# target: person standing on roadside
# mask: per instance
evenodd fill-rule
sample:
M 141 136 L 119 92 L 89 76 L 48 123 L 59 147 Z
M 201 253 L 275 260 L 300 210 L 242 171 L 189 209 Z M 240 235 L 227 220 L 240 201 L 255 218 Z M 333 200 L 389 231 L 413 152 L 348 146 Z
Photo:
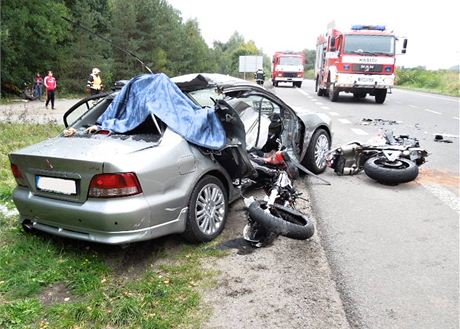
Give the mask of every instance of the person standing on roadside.
M 57 84 L 55 77 L 53 75 L 52 71 L 48 71 L 48 75 L 46 76 L 44 80 L 44 84 L 46 89 L 47 95 L 45 106 L 47 108 L 50 101 L 51 101 L 51 107 L 53 111 L 55 109 L 54 105 L 55 97 L 55 91 Z
M 40 73 L 36 73 L 34 80 L 33 96 L 41 100 L 41 97 L 43 93 L 43 79 Z
M 98 94 L 102 92 L 103 88 L 102 80 L 100 74 L 100 70 L 97 68 L 93 68 L 87 82 L 87 88 L 89 89 L 91 96 L 94 95 Z

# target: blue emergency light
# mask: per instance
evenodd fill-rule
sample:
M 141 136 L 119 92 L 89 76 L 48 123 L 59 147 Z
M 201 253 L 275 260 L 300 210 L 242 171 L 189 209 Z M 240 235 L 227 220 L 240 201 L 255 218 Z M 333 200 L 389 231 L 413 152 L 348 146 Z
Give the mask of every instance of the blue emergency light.
M 383 25 L 353 25 L 351 29 L 355 31 L 362 30 L 374 30 L 383 31 L 385 30 L 385 26 Z

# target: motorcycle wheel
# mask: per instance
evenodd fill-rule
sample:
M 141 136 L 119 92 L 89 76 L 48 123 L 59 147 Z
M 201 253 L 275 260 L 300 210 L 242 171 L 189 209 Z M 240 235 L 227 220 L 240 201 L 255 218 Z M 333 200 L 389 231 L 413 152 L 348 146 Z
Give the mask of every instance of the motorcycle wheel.
M 364 163 L 364 170 L 367 176 L 383 184 L 392 185 L 413 181 L 418 175 L 419 171 L 417 166 L 414 162 L 404 158 L 400 158 L 395 161 L 390 161 L 384 157 L 372 157 Z
M 292 209 L 276 204 L 270 206 L 270 213 L 265 211 L 267 208 L 267 202 L 254 201 L 248 208 L 249 215 L 252 220 L 274 233 L 290 238 L 300 240 L 306 240 L 313 236 L 315 230 L 312 220 L 301 213 Z

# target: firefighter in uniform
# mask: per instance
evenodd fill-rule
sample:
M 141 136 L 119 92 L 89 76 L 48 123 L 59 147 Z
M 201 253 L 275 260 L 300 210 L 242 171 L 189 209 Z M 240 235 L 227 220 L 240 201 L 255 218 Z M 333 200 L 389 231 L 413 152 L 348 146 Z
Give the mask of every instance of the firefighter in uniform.
M 103 89 L 102 78 L 101 80 L 100 71 L 98 68 L 93 68 L 87 82 L 87 89 L 89 89 L 91 95 L 95 95 L 101 93 Z

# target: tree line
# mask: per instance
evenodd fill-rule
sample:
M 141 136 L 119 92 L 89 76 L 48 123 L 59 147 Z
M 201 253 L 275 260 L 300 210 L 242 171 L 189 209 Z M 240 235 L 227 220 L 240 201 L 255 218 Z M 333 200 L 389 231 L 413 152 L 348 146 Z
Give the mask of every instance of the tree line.
M 58 81 L 59 91 L 64 92 L 82 92 L 92 68 L 97 67 L 101 70 L 105 85 L 110 85 L 118 79 L 128 79 L 145 71 L 144 67 L 135 59 L 118 48 L 126 49 L 137 55 L 153 72 L 162 72 L 170 76 L 196 72 L 211 72 L 238 75 L 238 61 L 240 55 L 262 55 L 262 50 L 252 41 L 246 41 L 242 35 L 236 32 L 226 42 L 216 41 L 211 48 L 206 43 L 201 34 L 198 23 L 194 18 L 183 22 L 181 13 L 164 0 L 20 0 L 2 0 L 0 33 L 1 43 L 1 93 L 19 93 L 25 83 L 32 83 L 35 72 L 44 75 L 51 69 Z M 265 71 L 270 72 L 270 59 L 264 54 Z M 103 41 L 100 37 L 110 40 L 112 44 Z

